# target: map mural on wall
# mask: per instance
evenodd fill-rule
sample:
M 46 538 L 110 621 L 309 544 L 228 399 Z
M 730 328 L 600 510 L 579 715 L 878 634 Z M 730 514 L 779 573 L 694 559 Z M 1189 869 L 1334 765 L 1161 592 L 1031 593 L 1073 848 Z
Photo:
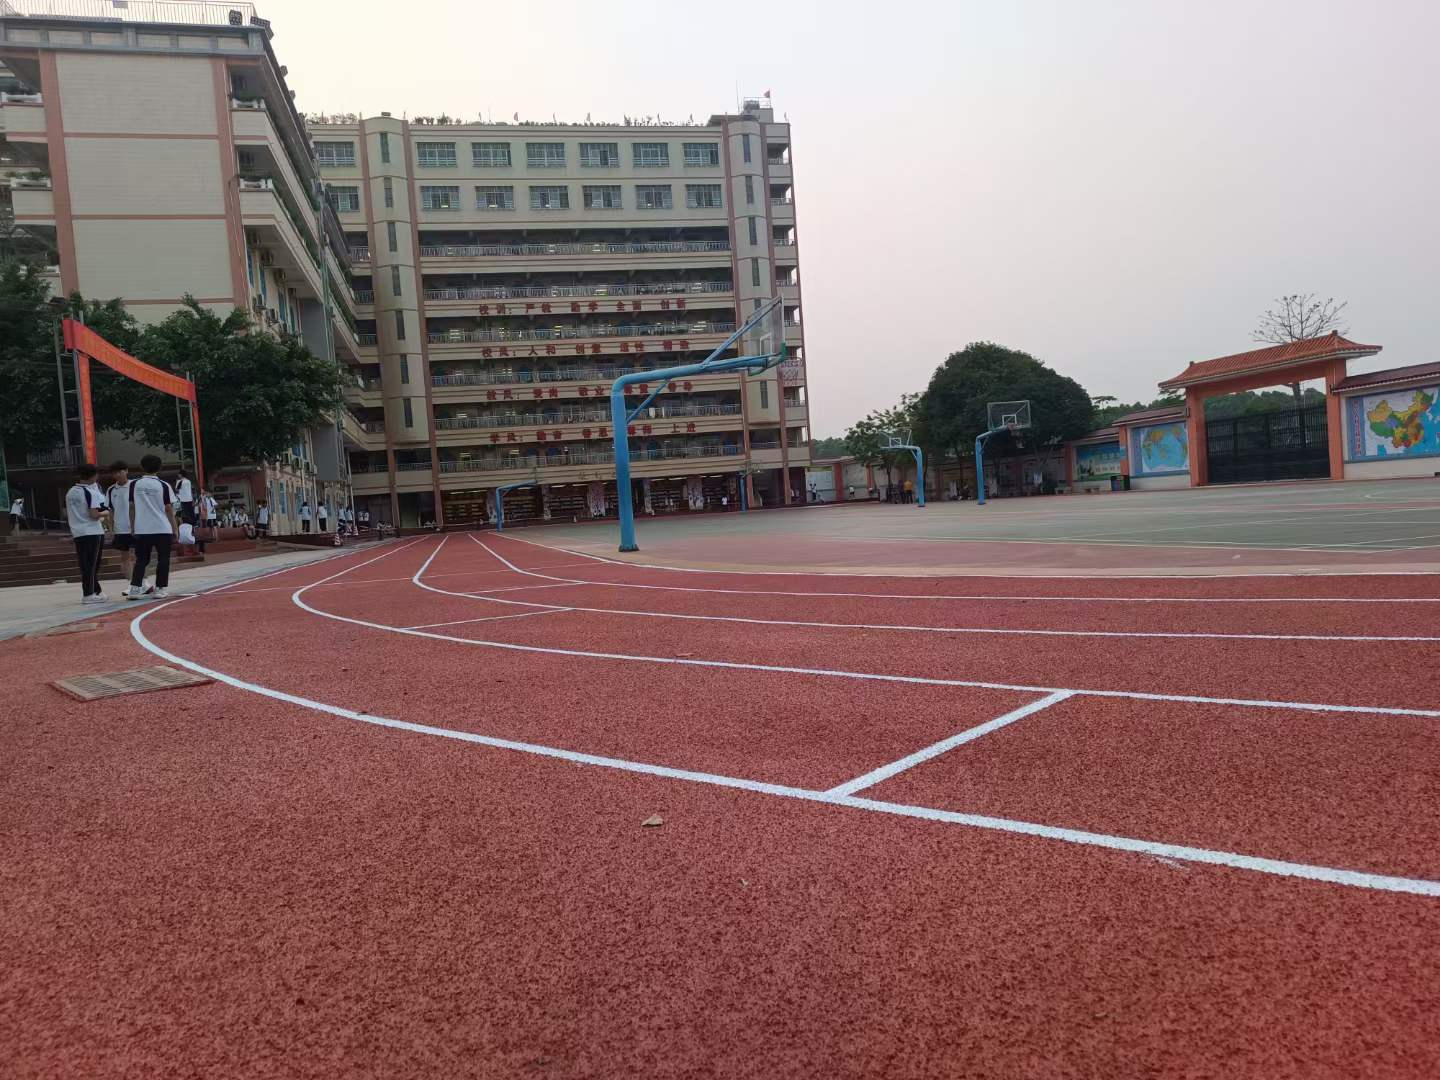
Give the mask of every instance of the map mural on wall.
M 1137 475 L 1159 475 L 1189 472 L 1188 430 L 1185 421 L 1175 422 L 1132 429 L 1131 435 L 1134 466 Z
M 1350 398 L 1348 402 L 1351 456 L 1357 458 L 1377 458 L 1401 456 L 1423 456 L 1440 454 L 1440 388 L 1432 386 Z
M 1076 479 L 1081 480 L 1103 479 L 1121 474 L 1124 460 L 1124 451 L 1119 442 L 1115 442 L 1080 445 L 1075 447 L 1076 463 Z

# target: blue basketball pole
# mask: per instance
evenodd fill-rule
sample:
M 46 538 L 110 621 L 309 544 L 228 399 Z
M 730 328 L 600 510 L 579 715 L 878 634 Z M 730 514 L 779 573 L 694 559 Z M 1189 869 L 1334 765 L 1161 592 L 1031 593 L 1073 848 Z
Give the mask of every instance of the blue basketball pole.
M 986 488 L 984 474 L 983 451 L 985 442 L 992 436 L 1009 429 L 1005 427 L 1001 427 L 988 430 L 976 438 L 975 451 L 977 491 L 977 505 L 986 505 Z
M 917 445 L 898 443 L 893 445 L 888 449 L 905 450 L 911 451 L 916 460 L 917 478 L 917 508 L 925 509 L 925 481 L 923 459 L 923 451 Z
M 620 522 L 620 553 L 639 551 L 635 531 L 628 436 L 629 425 L 671 381 L 702 375 L 747 369 L 751 374 L 758 374 L 780 363 L 784 355 L 783 335 L 778 343 L 778 352 L 772 355 L 742 356 L 721 360 L 720 355 L 736 341 L 769 316 L 782 301 L 775 296 L 700 363 L 622 375 L 613 382 L 610 395 L 616 472 L 617 500 Z M 626 409 L 625 388 L 642 383 L 658 385 L 632 410 Z

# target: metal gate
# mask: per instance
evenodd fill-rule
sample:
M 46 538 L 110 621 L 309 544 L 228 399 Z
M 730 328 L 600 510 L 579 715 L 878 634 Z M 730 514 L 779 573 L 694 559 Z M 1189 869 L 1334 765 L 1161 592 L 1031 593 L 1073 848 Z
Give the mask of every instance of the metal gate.
M 1206 419 L 1206 435 L 1209 483 L 1227 483 L 1328 477 L 1330 473 L 1327 410 L 1324 404 L 1296 409 L 1288 408 L 1218 420 Z

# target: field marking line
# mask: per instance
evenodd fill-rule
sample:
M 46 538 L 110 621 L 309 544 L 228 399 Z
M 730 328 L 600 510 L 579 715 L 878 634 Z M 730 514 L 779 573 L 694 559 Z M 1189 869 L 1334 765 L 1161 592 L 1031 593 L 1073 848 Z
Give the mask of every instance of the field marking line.
M 851 780 L 829 789 L 826 794 L 832 796 L 850 796 L 861 790 L 871 787 L 962 745 L 1075 696 L 1072 691 L 1057 691 L 921 749 L 905 757 L 881 766 Z
M 363 553 L 355 550 L 338 549 L 327 553 L 322 557 L 279 568 L 265 573 L 238 580 L 212 588 L 199 591 L 193 595 L 209 596 L 281 574 L 306 567 L 319 565 L 341 557 Z
M 864 810 L 1095 847 L 1358 888 L 1440 898 L 1440 882 L 1270 859 L 1212 849 L 1198 848 L 1026 822 L 846 796 L 835 796 L 826 792 L 597 755 L 394 719 L 344 708 L 240 679 L 166 650 L 149 639 L 140 625 L 153 614 L 191 598 L 185 598 L 152 606 L 136 615 L 130 624 L 131 635 L 141 647 L 164 660 L 231 687 L 302 708 L 374 726 L 561 760 L 575 765 L 599 767 L 858 810 Z
M 1071 536 L 1039 538 L 1003 536 L 971 537 L 931 537 L 909 536 L 874 537 L 836 537 L 828 538 L 845 542 L 856 540 L 878 543 L 892 543 L 1017 544 L 1035 546 L 1053 546 L 1059 544 L 1079 544 L 1103 547 L 1185 549 L 1234 551 L 1325 552 L 1332 549 L 1321 545 L 1299 545 L 1279 543 L 1169 540 L 1113 540 Z M 1384 550 L 1353 549 L 1346 552 L 1356 554 L 1373 554 Z
M 425 629 L 466 624 L 510 620 L 561 613 L 572 609 L 558 607 L 545 610 L 523 612 L 514 614 L 454 620 L 403 627 L 406 630 Z
M 1090 580 L 1111 582 L 1128 580 L 1161 581 L 1196 580 L 1209 581 L 1266 578 L 1436 577 L 1440 571 L 1391 570 L 1367 571 L 1331 571 L 1303 568 L 1299 569 L 1249 570 L 1243 573 L 1141 574 L 1070 574 L 1030 577 L 1013 573 L 988 572 L 984 573 L 917 575 L 874 574 L 852 569 L 828 571 L 802 570 L 747 570 L 687 567 L 622 560 L 564 547 L 543 544 L 506 533 L 503 538 L 532 546 L 554 554 L 562 553 L 612 566 L 666 571 L 678 573 L 744 576 L 748 577 L 895 578 L 922 580 L 926 577 L 939 578 L 963 577 L 968 578 L 1051 581 Z
M 1338 642 L 1388 642 L 1431 643 L 1440 642 L 1440 636 L 1283 634 L 1173 631 L 1125 631 L 936 626 L 900 624 L 860 624 L 807 620 L 778 619 L 594 607 L 572 604 L 564 609 L 574 612 L 666 619 L 819 629 L 867 630 L 985 636 L 1073 637 L 1086 638 L 1235 640 Z M 458 597 L 470 597 L 519 606 L 554 608 L 561 606 L 495 598 L 490 594 L 461 593 L 424 584 L 419 579 L 425 570 L 423 566 L 414 579 L 417 585 L 430 591 Z M 484 550 L 519 574 L 559 582 L 568 586 L 585 583 L 531 572 L 518 567 L 472 535 L 471 539 Z

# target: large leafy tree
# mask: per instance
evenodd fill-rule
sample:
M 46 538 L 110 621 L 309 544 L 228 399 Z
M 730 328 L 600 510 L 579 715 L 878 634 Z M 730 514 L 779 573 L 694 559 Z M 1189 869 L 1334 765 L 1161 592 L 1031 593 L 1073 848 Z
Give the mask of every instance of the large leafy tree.
M 916 423 L 916 410 L 920 395 L 904 394 L 897 405 L 886 409 L 875 410 L 851 426 L 844 435 L 845 449 L 862 464 L 885 468 L 888 486 L 893 486 L 895 469 L 905 461 L 911 459 L 910 451 L 897 451 L 889 449 L 890 439 L 895 436 L 913 436 Z
M 1093 427 L 1094 410 L 1090 397 L 1077 382 L 1056 372 L 1028 353 L 987 342 L 976 342 L 949 356 L 935 372 L 915 409 L 923 444 L 958 460 L 973 455 L 974 439 L 988 429 L 987 403 L 994 401 L 1029 400 L 1032 405 L 1033 428 L 1022 435 L 1026 447 L 1044 450 L 1057 448 L 1066 440 L 1080 436 Z M 1019 448 L 1007 435 L 994 436 L 986 453 L 1011 454 Z
M 341 403 L 342 383 L 336 364 L 313 355 L 298 337 L 287 333 L 278 337 L 254 332 L 248 314 L 236 308 L 223 318 L 187 296 L 185 307 L 139 333 L 135 354 L 155 366 L 192 378 L 196 383 L 206 464 L 210 470 L 278 455 Z M 173 400 L 126 381 L 116 392 L 129 398 L 127 416 L 113 426 L 148 443 L 178 450 L 178 434 Z
M 47 449 L 62 442 L 62 432 L 53 338 L 57 310 L 48 303 L 48 284 L 35 267 L 21 260 L 11 259 L 0 263 L 0 433 L 7 458 L 21 457 L 26 449 Z

